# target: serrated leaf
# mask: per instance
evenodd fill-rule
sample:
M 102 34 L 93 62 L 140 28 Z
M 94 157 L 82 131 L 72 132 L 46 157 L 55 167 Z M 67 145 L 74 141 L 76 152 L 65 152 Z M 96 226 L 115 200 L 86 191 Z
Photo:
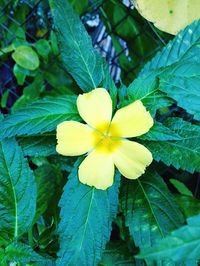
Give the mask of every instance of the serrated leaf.
M 1 204 L 0 211 L 0 231 L 3 232 L 5 231 L 11 238 L 17 237 L 22 234 L 28 230 L 33 220 L 35 214 L 36 204 L 36 186 L 33 174 L 28 165 L 27 161 L 24 159 L 23 154 L 15 139 L 8 139 L 0 141 L 0 200 Z
M 181 60 L 185 60 L 193 62 L 199 62 L 199 56 L 200 49 L 199 45 L 200 41 L 200 20 L 194 22 L 176 35 L 176 37 L 171 41 L 159 52 L 156 55 L 150 62 L 145 65 L 141 73 L 143 74 L 153 70 L 156 70 L 169 66 L 178 62 Z
M 46 259 L 38 254 L 34 251 L 32 249 L 30 246 L 26 245 L 23 243 L 18 242 L 14 242 L 12 243 L 6 247 L 5 252 L 5 256 L 7 261 L 11 261 L 27 263 L 32 262 L 41 262 L 46 260 Z
M 198 261 L 200 258 L 200 215 L 187 219 L 188 224 L 172 232 L 169 236 L 164 239 L 160 241 L 153 247 L 148 248 L 144 248 L 141 252 L 137 257 L 142 258 L 149 262 L 151 261 L 155 261 L 158 259 L 166 258 L 170 258 L 174 261 L 179 262 L 179 261 L 194 260 Z
M 61 214 L 60 213 L 61 219 L 59 226 L 60 248 L 58 255 L 57 266 L 70 265 L 81 265 L 90 266 L 97 265 L 101 258 L 103 250 L 110 237 L 112 220 L 116 217 L 118 202 L 118 196 L 119 176 L 115 178 L 115 183 L 109 190 L 100 190 L 84 185 L 80 183 L 77 176 L 78 166 L 81 163 L 78 161 L 70 175 L 60 202 Z
M 163 161 L 167 165 L 173 165 L 177 169 L 182 169 L 192 173 L 195 171 L 200 171 L 200 145 L 199 147 L 200 139 L 200 126 L 192 124 L 183 120 L 180 118 L 169 118 L 165 124 L 169 129 L 173 131 L 181 137 L 181 140 L 152 141 L 147 141 L 141 142 L 153 153 L 153 158 L 157 161 Z
M 57 35 L 60 43 L 61 53 L 64 65 L 67 70 L 73 77 L 76 81 L 82 90 L 86 92 L 98 87 L 98 86 L 104 78 L 103 59 L 93 49 L 91 40 L 78 16 L 74 11 L 71 5 L 68 1 L 62 0 L 58 1 L 54 0 L 51 0 L 50 3 L 55 25 L 58 33 Z
M 154 71 L 150 71 L 149 73 L 140 75 L 140 76 L 131 83 L 127 89 L 127 94 L 130 102 L 132 102 L 136 100 L 141 100 L 146 107 L 150 112 L 152 116 L 155 116 L 156 110 L 160 108 L 172 105 L 173 101 L 164 93 L 160 91 L 159 90 L 159 81 L 157 77 L 158 76 L 160 72 L 156 70 Z
M 184 222 L 183 216 L 175 200 L 165 184 L 160 176 L 156 172 L 148 170 L 145 175 L 138 179 L 127 183 L 122 186 L 122 197 L 121 202 L 123 211 L 125 216 L 126 224 L 128 226 L 131 235 L 134 240 L 135 244 L 141 248 L 145 246 L 150 246 L 154 245 L 160 239 L 164 237 L 170 232 L 175 229 L 179 227 Z
M 40 136 L 23 137 L 19 138 L 19 143 L 22 148 L 23 152 L 25 156 L 49 156 L 55 154 L 57 154 L 56 149 L 56 137 L 55 135 L 51 135 L 47 136 L 40 135 Z
M 175 140 L 181 140 L 182 138 L 176 133 L 167 127 L 163 125 L 163 124 L 156 121 L 154 121 L 154 124 L 152 128 L 145 134 L 139 137 L 139 138 L 143 140 L 158 141 Z
M 170 68 L 160 76 L 160 90 L 167 94 L 168 96 L 176 101 L 178 105 L 194 116 L 195 119 L 200 120 L 200 93 L 199 89 L 200 85 L 200 63 L 187 63 L 187 61 L 175 66 Z M 199 59 L 200 62 L 200 56 Z
M 17 135 L 17 136 L 28 135 L 34 135 L 34 134 L 47 132 L 55 130 L 56 126 L 61 122 L 67 120 L 80 120 L 76 106 L 76 97 L 72 96 L 62 96 L 58 97 L 50 97 L 45 99 L 39 100 L 23 108 L 12 114 L 7 116 L 5 119 L 0 122 L 1 133 L 0 134 L 0 139 Z

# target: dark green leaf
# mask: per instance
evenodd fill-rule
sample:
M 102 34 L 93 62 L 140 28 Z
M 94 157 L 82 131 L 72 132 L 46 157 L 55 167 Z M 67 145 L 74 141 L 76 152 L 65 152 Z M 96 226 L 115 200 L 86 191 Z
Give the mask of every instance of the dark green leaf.
M 79 160 L 75 165 L 75 166 L 69 177 L 69 180 L 66 185 L 60 202 L 61 212 L 61 220 L 59 225 L 60 245 L 60 250 L 58 254 L 57 266 L 70 265 L 84 265 L 90 266 L 97 265 L 101 259 L 102 253 L 106 243 L 110 237 L 111 227 L 112 221 L 116 215 L 118 203 L 118 196 L 119 176 L 116 178 L 115 183 L 109 190 L 100 190 L 84 185 L 80 183 L 77 176 L 78 166 L 80 162 Z
M 12 238 L 17 237 L 27 231 L 31 224 L 33 220 L 35 214 L 36 202 L 36 186 L 33 174 L 28 165 L 26 160 L 24 159 L 23 154 L 15 139 L 9 139 L 0 141 L 0 200 L 1 204 L 0 213 L 0 232 L 6 231 L 8 235 Z
M 141 142 L 153 153 L 153 158 L 157 161 L 163 161 L 167 165 L 173 165 L 177 169 L 181 168 L 182 169 L 192 173 L 195 171 L 200 171 L 200 145 L 199 147 L 200 139 L 200 126 L 191 124 L 192 123 L 184 121 L 180 118 L 170 118 L 165 124 L 170 130 L 174 131 L 174 133 L 179 135 L 181 138 L 180 140 L 152 141 L 147 141 Z
M 35 43 L 35 47 L 39 55 L 43 57 L 44 59 L 48 59 L 48 56 L 51 50 L 51 49 L 50 45 L 48 41 L 44 39 L 41 39 Z
M 58 97 L 50 97 L 45 99 L 39 100 L 17 111 L 17 112 L 7 116 L 4 120 L 0 122 L 1 133 L 0 134 L 0 138 L 10 137 L 16 135 L 20 136 L 25 135 L 30 135 L 47 132 L 54 130 L 59 123 L 66 120 L 80 120 L 77 110 L 76 105 L 76 97 L 72 96 L 62 96 Z
M 55 25 L 58 32 L 58 39 L 60 42 L 61 53 L 65 68 L 71 74 L 78 84 L 83 91 L 89 91 L 97 87 L 101 82 L 104 78 L 103 60 L 100 56 L 96 54 L 92 46 L 92 42 L 80 20 L 78 15 L 74 12 L 72 6 L 68 1 L 62 0 L 59 1 L 51 0 L 50 3 Z
M 152 246 L 160 239 L 166 236 L 168 233 L 177 228 L 183 223 L 183 216 L 175 200 L 160 176 L 155 172 L 148 170 L 145 175 L 138 179 L 134 181 L 128 182 L 122 186 L 122 209 L 125 215 L 126 225 L 129 227 L 130 233 L 133 238 L 136 245 L 140 247 L 148 246 Z
M 190 196 L 180 195 L 175 195 L 176 200 L 177 202 L 181 208 L 185 216 L 188 217 L 194 216 L 199 214 L 200 206 L 200 201 Z
M 188 218 L 188 225 L 182 227 L 174 231 L 167 237 L 158 242 L 154 247 L 144 248 L 141 252 L 137 257 L 145 259 L 148 263 L 154 261 L 166 258 L 170 258 L 174 261 L 180 262 L 181 261 L 194 260 L 197 262 L 200 257 L 200 215 Z

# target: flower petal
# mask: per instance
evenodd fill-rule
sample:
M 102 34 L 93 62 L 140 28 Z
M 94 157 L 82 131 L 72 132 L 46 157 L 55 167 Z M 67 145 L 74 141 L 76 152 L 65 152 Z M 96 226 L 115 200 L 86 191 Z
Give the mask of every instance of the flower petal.
M 153 120 L 150 114 L 146 109 L 143 104 L 140 100 L 138 100 L 133 103 L 129 105 L 118 110 L 115 115 L 111 123 L 110 130 L 112 136 L 123 137 L 134 137 L 139 136 L 149 131 L 149 130 L 153 125 Z
M 122 140 L 121 144 L 118 149 L 117 149 L 113 155 L 114 161 L 114 163 L 119 170 L 121 174 L 130 179 L 135 179 L 139 177 L 145 172 L 145 168 L 152 162 L 152 155 L 150 151 L 142 145 L 138 143 L 132 141 L 126 140 Z
M 84 94 L 78 96 L 77 101 L 77 105 L 79 113 L 83 120 L 87 123 L 94 128 L 98 129 L 104 127 L 106 124 L 108 128 L 108 126 L 111 120 L 112 114 L 112 101 L 110 96 L 106 89 L 102 88 L 97 88 L 88 93 L 84 93 Z
M 74 121 L 67 121 L 60 123 L 57 127 L 57 139 L 58 143 L 56 147 L 57 152 L 63 155 L 68 156 L 74 156 L 81 155 L 87 152 L 93 148 L 94 146 L 94 130 L 92 129 L 88 126 L 78 122 Z
M 114 174 L 114 165 L 112 157 L 110 155 L 94 150 L 87 156 L 81 164 L 79 168 L 79 180 L 84 184 L 86 184 L 90 186 L 94 186 L 95 188 L 104 190 L 111 186 L 112 186 L 113 182 Z

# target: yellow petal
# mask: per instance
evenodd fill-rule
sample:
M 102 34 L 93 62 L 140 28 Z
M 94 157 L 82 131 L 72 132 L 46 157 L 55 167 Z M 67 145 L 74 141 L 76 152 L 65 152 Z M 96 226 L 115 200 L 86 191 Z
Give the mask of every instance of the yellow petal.
M 118 110 L 115 115 L 111 123 L 110 129 L 110 133 L 112 136 L 121 137 L 134 137 L 139 136 L 149 131 L 149 130 L 153 125 L 153 120 L 149 112 L 146 111 L 146 109 L 140 100 L 138 100 L 133 103 L 129 105 Z
M 79 168 L 79 172 L 78 173 L 80 182 L 81 182 L 90 186 L 94 186 L 95 188 L 104 190 L 111 186 L 112 186 L 113 182 L 114 174 L 114 165 L 112 157 L 105 153 L 94 150 L 87 156 L 81 164 Z
M 58 143 L 56 147 L 57 152 L 63 155 L 68 156 L 74 156 L 81 155 L 87 152 L 93 148 L 94 144 L 94 131 L 88 126 L 75 121 L 67 121 L 60 123 L 57 127 L 57 141 Z
M 143 0 L 131 0 L 134 2 L 137 9 L 140 14 L 148 20 L 154 23 L 155 26 L 161 30 L 173 34 L 177 34 L 179 30 L 183 29 L 185 27 L 191 23 L 195 20 L 200 18 L 200 4 L 199 0 Z
M 126 140 L 122 140 L 121 144 L 118 149 L 117 149 L 113 155 L 114 161 L 114 163 L 119 170 L 121 174 L 130 179 L 135 179 L 139 177 L 145 172 L 145 168 L 152 162 L 152 155 L 150 151 L 142 145 L 138 143 L 132 141 Z
M 97 88 L 88 93 L 84 93 L 84 94 L 78 96 L 77 103 L 78 110 L 80 115 L 84 121 L 94 128 L 99 129 L 105 129 L 104 128 L 106 124 L 107 128 L 111 120 L 112 112 L 112 101 L 109 94 L 106 89 L 102 88 Z

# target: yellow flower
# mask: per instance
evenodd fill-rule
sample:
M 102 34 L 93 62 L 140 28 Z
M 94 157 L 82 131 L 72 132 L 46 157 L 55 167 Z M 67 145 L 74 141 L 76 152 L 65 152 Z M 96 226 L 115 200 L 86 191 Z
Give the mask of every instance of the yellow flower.
M 82 118 L 87 124 L 83 124 L 76 121 L 67 121 L 60 123 L 57 127 L 57 137 L 58 143 L 56 149 L 58 153 L 67 156 L 75 156 L 89 153 L 79 167 L 78 175 L 81 182 L 90 186 L 105 190 L 113 184 L 115 165 L 122 175 L 129 179 L 136 179 L 144 173 L 145 169 L 152 161 L 152 155 L 150 151 L 141 144 L 125 139 L 127 138 L 139 136 L 149 131 L 153 124 L 153 120 L 150 114 L 146 110 L 141 101 L 138 100 L 129 105 L 118 110 L 112 120 L 112 101 L 109 94 L 106 89 L 101 88 L 97 88 L 88 93 L 83 94 L 78 96 L 77 101 L 77 105 L 79 113 Z

